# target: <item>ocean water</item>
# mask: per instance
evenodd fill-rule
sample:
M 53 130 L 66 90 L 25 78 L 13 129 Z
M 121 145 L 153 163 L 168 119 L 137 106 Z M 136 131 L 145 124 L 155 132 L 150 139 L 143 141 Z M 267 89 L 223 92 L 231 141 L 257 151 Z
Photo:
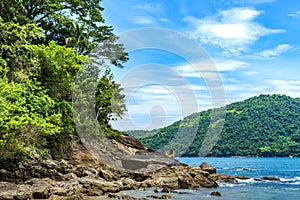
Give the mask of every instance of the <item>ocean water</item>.
M 229 183 L 219 182 L 219 188 L 214 188 L 210 189 L 202 188 L 195 190 L 179 190 L 187 193 L 185 194 L 174 194 L 176 193 L 167 194 L 173 197 L 172 199 L 181 200 L 210 200 L 214 199 L 219 200 L 300 200 L 300 158 L 178 158 L 182 162 L 194 166 L 199 166 L 203 161 L 216 167 L 217 169 L 217 173 L 222 173 L 230 175 L 240 175 L 252 178 L 248 180 L 241 180 L 237 183 Z M 157 195 L 161 196 L 163 194 L 157 194 L 153 192 L 153 189 L 145 189 L 147 190 L 124 191 L 123 193 L 136 197 L 145 197 L 151 195 Z M 254 179 L 263 177 L 264 176 L 272 176 L 280 178 L 280 181 L 259 181 Z M 220 197 L 214 197 L 209 195 L 213 191 L 218 191 L 223 195 Z M 243 170 L 243 168 L 247 168 L 251 170 Z

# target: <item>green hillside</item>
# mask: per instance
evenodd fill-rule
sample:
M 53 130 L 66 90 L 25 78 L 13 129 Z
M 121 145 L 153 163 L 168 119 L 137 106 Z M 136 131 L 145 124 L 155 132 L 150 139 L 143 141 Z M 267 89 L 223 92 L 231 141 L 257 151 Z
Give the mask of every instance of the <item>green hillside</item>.
M 216 144 L 207 156 L 227 157 L 230 156 L 252 156 L 271 157 L 300 156 L 300 99 L 282 95 L 262 95 L 239 102 L 230 104 L 226 106 L 226 116 L 223 129 Z M 177 155 L 188 156 L 198 156 L 200 148 L 209 126 L 215 126 L 210 123 L 212 111 L 216 112 L 222 108 L 196 113 L 184 118 L 182 121 L 178 121 L 169 126 L 153 131 L 128 131 L 127 134 L 138 137 L 143 143 L 155 149 L 167 149 L 163 147 L 173 148 Z M 184 152 L 180 152 L 180 146 L 188 143 L 183 138 L 182 140 L 174 139 L 179 129 L 185 133 L 187 137 L 190 137 L 190 133 L 198 124 L 197 132 L 192 143 L 188 145 Z M 217 123 L 222 120 L 213 122 Z

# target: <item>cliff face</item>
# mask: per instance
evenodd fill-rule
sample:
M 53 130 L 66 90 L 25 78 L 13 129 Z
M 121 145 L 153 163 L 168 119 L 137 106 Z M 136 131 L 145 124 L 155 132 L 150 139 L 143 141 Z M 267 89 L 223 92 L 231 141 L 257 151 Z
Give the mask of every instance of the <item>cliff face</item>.
M 25 162 L 21 163 L 12 170 L 0 169 L 0 199 L 89 199 L 93 196 L 100 196 L 118 192 L 122 190 L 127 190 L 152 187 L 155 188 L 184 189 L 194 189 L 200 187 L 217 187 L 218 185 L 210 175 L 213 175 L 202 167 L 193 167 L 182 164 L 175 160 L 142 145 L 137 140 L 127 136 L 122 136 L 121 141 L 107 140 L 107 147 L 99 149 L 96 145 L 91 143 L 90 145 L 94 145 L 94 152 L 87 151 L 85 147 L 77 143 L 73 143 L 66 157 L 58 159 L 53 159 L 49 154 L 46 158 L 42 158 L 32 150 L 28 149 L 31 157 Z
M 84 140 L 84 146 L 88 149 L 92 156 L 96 159 L 98 163 L 101 163 L 109 167 L 122 171 L 134 172 L 145 173 L 157 170 L 163 167 L 170 165 L 181 165 L 181 163 L 176 160 L 156 151 L 145 146 L 135 138 L 126 135 L 122 135 L 118 140 L 109 139 L 105 138 L 101 138 L 101 141 L 96 142 L 89 140 Z

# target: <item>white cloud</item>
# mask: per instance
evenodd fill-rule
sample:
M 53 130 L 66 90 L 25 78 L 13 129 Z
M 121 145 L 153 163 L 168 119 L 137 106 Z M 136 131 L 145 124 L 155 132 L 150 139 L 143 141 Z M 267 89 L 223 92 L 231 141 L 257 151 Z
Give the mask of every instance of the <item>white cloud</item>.
M 288 14 L 288 16 L 296 18 L 296 17 L 300 17 L 300 11 L 296 11 L 296 12 Z
M 136 8 L 140 10 L 149 11 L 151 12 L 156 11 L 160 11 L 164 8 L 163 7 L 161 4 L 157 3 L 144 3 L 146 4 L 135 5 L 135 9 Z
M 282 54 L 288 51 L 292 48 L 291 45 L 287 44 L 282 44 L 275 47 L 276 48 L 271 49 L 256 53 L 255 55 L 254 53 L 254 57 L 259 58 L 259 57 L 264 59 L 268 59 L 280 56 Z
M 228 59 L 230 60 L 215 61 L 214 63 L 218 70 L 219 71 L 233 71 L 247 67 L 249 64 L 245 62 L 234 60 Z
M 268 82 L 274 87 L 273 89 L 273 93 L 281 94 L 285 94 L 290 96 L 293 97 L 300 97 L 300 81 L 298 80 L 269 80 Z
M 259 72 L 255 71 L 245 71 L 244 70 L 243 75 L 247 76 L 251 76 L 256 74 Z
M 247 8 L 234 8 L 230 10 L 219 11 L 219 15 L 211 17 L 207 17 L 203 19 L 198 19 L 194 17 L 187 17 L 183 19 L 193 26 L 195 30 L 191 32 L 191 36 L 200 40 L 202 43 L 215 45 L 220 47 L 223 49 L 223 53 L 228 54 L 239 54 L 243 52 L 247 51 L 248 46 L 254 43 L 261 37 L 272 34 L 285 32 L 284 30 L 278 29 L 269 29 L 258 23 L 254 22 L 254 19 L 264 12 L 253 9 Z
M 218 72 L 216 69 L 204 67 L 205 68 L 196 69 L 191 65 L 180 65 L 172 68 L 182 76 L 188 78 L 209 78 L 213 79 L 217 74 L 218 76 Z
M 135 23 L 138 24 L 153 24 L 155 22 L 153 18 L 152 17 L 148 17 L 138 16 L 140 17 L 136 17 L 134 20 Z
M 164 22 L 169 22 L 169 20 L 165 18 L 160 18 L 159 21 Z

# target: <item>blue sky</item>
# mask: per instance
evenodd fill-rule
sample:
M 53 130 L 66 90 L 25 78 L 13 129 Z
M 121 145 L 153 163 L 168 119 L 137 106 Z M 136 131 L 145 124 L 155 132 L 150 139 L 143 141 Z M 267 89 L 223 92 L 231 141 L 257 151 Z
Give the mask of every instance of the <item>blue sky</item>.
M 212 61 L 221 80 L 224 91 L 226 104 L 262 94 L 284 94 L 294 97 L 300 97 L 300 1 L 294 0 L 210 0 L 159 0 L 155 1 L 145 0 L 104 0 L 102 4 L 105 9 L 103 14 L 107 24 L 113 26 L 116 34 L 120 35 L 136 29 L 155 28 L 162 28 L 179 33 L 198 44 Z M 138 50 L 130 51 L 129 55 L 130 61 L 126 63 L 124 69 L 113 69 L 116 80 L 127 87 L 133 82 L 137 84 L 133 92 L 127 94 L 127 105 L 128 111 L 123 120 L 115 121 L 112 126 L 122 130 L 131 129 L 151 129 L 165 126 L 189 114 L 214 107 L 212 91 L 208 86 L 210 78 L 209 70 L 204 70 L 200 76 L 197 71 L 185 58 L 168 51 L 148 48 Z M 131 41 L 139 43 L 139 37 L 134 36 Z M 151 34 L 147 31 L 141 36 L 144 38 Z M 161 43 L 167 42 L 171 45 L 176 41 L 166 40 Z M 166 39 L 157 34 L 157 38 Z

